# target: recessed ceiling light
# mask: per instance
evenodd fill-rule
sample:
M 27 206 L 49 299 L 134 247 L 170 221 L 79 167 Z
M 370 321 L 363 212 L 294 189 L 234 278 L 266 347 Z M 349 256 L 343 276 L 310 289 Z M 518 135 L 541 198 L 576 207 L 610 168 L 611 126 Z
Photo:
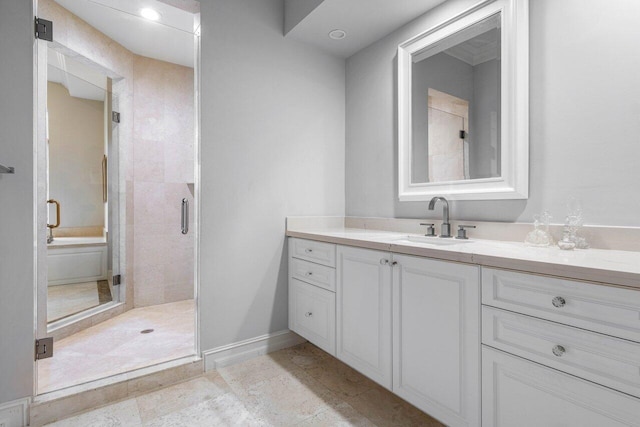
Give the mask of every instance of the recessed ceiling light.
M 346 37 L 346 33 L 344 30 L 337 29 L 330 31 L 329 34 L 328 34 L 331 39 L 338 40 L 344 39 Z
M 156 21 L 160 19 L 160 15 L 156 10 L 149 8 L 144 8 L 140 10 L 140 15 L 145 18 L 154 21 Z

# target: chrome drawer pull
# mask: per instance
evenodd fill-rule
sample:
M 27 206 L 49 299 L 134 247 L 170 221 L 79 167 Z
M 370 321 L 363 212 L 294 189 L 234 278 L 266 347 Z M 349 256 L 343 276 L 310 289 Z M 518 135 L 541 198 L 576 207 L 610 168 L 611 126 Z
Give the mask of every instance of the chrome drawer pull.
M 305 317 L 312 317 L 312 312 L 307 312 L 306 314 L 305 312 Z
M 555 356 L 560 357 L 566 352 L 566 350 L 563 346 L 559 345 L 557 345 L 553 347 L 552 351 Z
M 554 298 L 553 297 L 552 303 L 554 307 L 559 308 L 564 307 L 566 303 L 566 300 L 562 297 L 558 296 Z
M 308 272 L 305 274 L 307 277 L 312 276 L 313 273 L 312 272 Z
M 304 252 L 308 253 L 312 253 L 313 251 L 312 249 L 308 248 L 304 250 L 306 251 Z

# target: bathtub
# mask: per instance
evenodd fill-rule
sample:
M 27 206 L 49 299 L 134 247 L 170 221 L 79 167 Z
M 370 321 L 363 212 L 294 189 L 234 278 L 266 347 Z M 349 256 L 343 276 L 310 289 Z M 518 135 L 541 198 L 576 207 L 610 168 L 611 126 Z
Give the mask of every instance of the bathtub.
M 108 266 L 107 259 L 108 249 L 105 237 L 56 237 L 53 242 L 47 245 L 48 282 L 49 286 L 104 280 L 108 277 Z

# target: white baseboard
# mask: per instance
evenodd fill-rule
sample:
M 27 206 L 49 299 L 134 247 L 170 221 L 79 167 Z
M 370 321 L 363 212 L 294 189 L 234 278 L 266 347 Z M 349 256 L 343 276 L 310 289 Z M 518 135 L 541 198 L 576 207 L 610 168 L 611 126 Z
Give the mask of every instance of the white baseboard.
M 307 341 L 298 335 L 289 330 L 285 330 L 234 343 L 202 352 L 205 363 L 205 371 L 210 371 L 244 361 L 262 355 L 299 344 Z
M 30 402 L 30 398 L 24 398 L 14 401 L 0 404 L 0 426 L 7 427 L 23 427 L 28 425 L 28 409 Z

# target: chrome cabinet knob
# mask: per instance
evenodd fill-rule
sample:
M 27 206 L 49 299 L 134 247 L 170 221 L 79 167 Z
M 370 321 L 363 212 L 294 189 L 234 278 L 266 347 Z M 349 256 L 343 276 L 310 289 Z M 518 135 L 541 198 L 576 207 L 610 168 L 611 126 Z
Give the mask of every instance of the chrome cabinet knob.
M 559 308 L 564 307 L 566 304 L 566 300 L 562 297 L 558 296 L 554 298 L 553 297 L 552 303 L 554 307 Z
M 553 347 L 552 351 L 555 356 L 560 357 L 566 352 L 566 350 L 563 346 L 559 345 L 557 345 Z
M 389 260 L 387 259 L 381 259 L 380 262 L 381 265 L 387 265 L 389 264 Z
M 313 313 L 311 312 L 307 312 L 306 314 L 305 312 L 305 317 L 312 317 Z
M 308 277 L 313 275 L 313 273 L 311 272 L 307 272 L 305 275 Z
M 395 266 L 399 264 L 398 263 L 397 261 L 393 261 L 391 264 L 391 266 Z
M 308 248 L 306 250 L 305 248 L 305 253 L 312 253 L 313 251 L 312 249 Z

